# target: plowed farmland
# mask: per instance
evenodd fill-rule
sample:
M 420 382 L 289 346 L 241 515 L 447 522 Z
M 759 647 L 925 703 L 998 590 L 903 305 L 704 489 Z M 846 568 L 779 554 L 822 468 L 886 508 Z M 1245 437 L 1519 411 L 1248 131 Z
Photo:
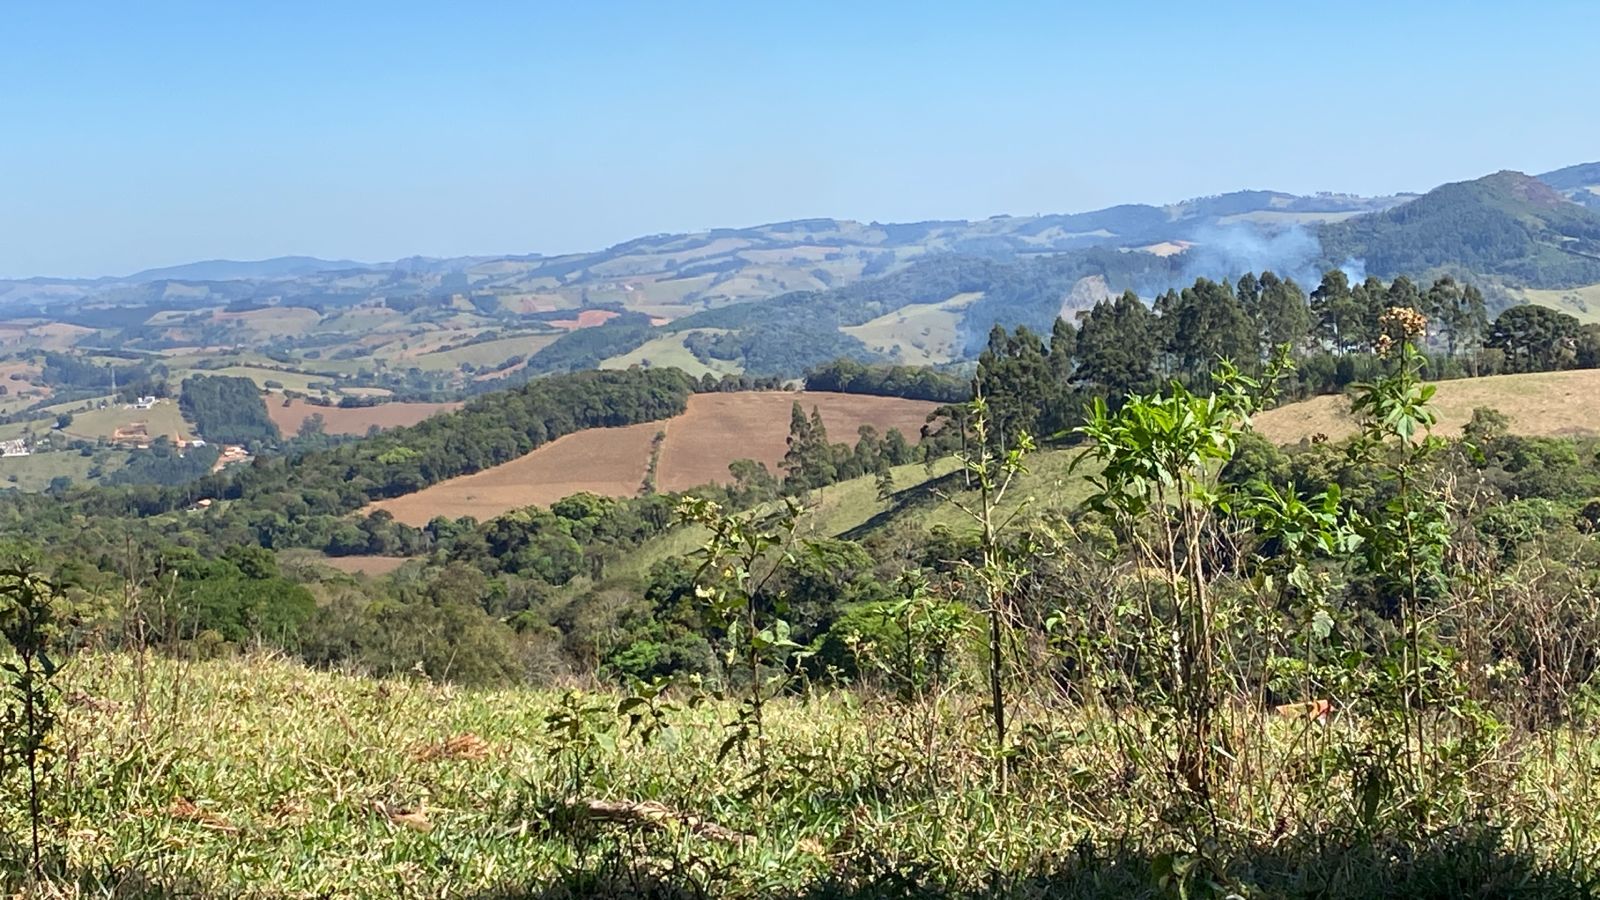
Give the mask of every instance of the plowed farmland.
M 391 402 L 368 407 L 347 408 L 318 406 L 298 399 L 289 400 L 287 405 L 279 396 L 266 397 L 269 416 L 282 434 L 288 437 L 294 436 L 304 421 L 317 413 L 323 417 L 325 432 L 331 435 L 365 435 L 374 424 L 382 429 L 414 425 L 436 414 L 458 408 L 460 403 Z
M 669 421 L 658 467 L 658 485 L 662 491 L 677 491 L 704 484 L 729 482 L 728 464 L 743 457 L 763 462 L 775 475 L 786 451 L 792 403 L 799 402 L 807 415 L 814 407 L 820 412 L 831 442 L 855 445 L 859 426 L 870 423 L 881 435 L 897 427 L 909 442 L 918 442 L 922 425 L 935 404 L 905 399 L 815 392 L 763 392 L 697 395 L 691 398 L 686 413 Z
M 657 484 L 661 491 L 674 491 L 714 482 L 729 481 L 728 464 L 743 457 L 758 460 L 776 474 L 785 451 L 792 404 L 798 401 L 807 413 L 817 408 L 833 442 L 855 444 L 859 426 L 870 423 L 881 434 L 898 427 L 909 442 L 916 442 L 933 403 L 893 398 L 810 392 L 699 394 L 690 398 L 686 413 L 669 420 L 609 429 L 592 429 L 563 437 L 517 460 L 471 475 L 445 481 L 417 493 L 379 502 L 371 508 L 387 509 L 397 520 L 421 526 L 438 514 L 453 518 L 470 515 L 482 520 L 519 507 L 548 504 L 582 490 L 614 497 L 636 496 L 643 483 L 656 433 L 665 432 L 657 469 Z
M 388 510 L 400 521 L 420 527 L 436 516 L 455 518 L 469 515 L 484 520 L 509 510 L 532 505 L 546 506 L 573 493 L 586 492 L 618 497 L 634 496 L 642 485 L 654 436 L 664 427 L 664 422 L 651 422 L 618 428 L 592 429 L 566 435 L 512 462 L 436 484 L 422 491 L 372 504 L 372 508 Z

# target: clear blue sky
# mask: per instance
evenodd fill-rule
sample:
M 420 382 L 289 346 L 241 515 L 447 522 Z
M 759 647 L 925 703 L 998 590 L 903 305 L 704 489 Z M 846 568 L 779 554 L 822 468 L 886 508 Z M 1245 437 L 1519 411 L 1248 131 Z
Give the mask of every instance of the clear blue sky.
M 642 234 L 817 216 L 893 221 L 1085 210 L 1122 202 L 1162 202 L 1241 188 L 1392 193 L 1510 168 L 1533 172 L 1600 158 L 1599 8 L 1589 0 L 1545 4 L 1459 3 L 854 3 L 155 3 L 10 3 L 0 6 L 0 275 L 100 275 L 200 259 L 306 254 L 357 259 L 589 250 Z

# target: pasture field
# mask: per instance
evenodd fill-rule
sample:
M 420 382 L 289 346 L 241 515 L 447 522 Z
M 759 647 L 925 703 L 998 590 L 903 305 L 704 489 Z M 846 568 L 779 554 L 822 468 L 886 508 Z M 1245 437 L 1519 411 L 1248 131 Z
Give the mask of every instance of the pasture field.
M 160 399 L 149 409 L 143 410 L 127 408 L 122 404 L 114 403 L 106 408 L 73 413 L 73 421 L 64 431 L 68 437 L 90 440 L 112 439 L 117 430 L 143 423 L 150 440 L 163 435 L 171 439 L 175 434 L 190 439 L 196 435 L 193 425 L 184 419 L 177 401 L 173 399 Z
M 765 712 L 770 743 L 760 751 L 773 770 L 762 778 L 754 753 L 718 753 L 737 700 L 657 704 L 663 731 L 628 730 L 617 691 L 524 687 L 466 690 L 421 679 L 375 679 L 316 670 L 263 654 L 217 662 L 87 652 L 71 658 L 60 679 L 65 699 L 51 746 L 69 748 L 47 784 L 45 842 L 53 849 L 43 882 L 18 896 L 510 897 L 1017 898 L 1224 896 L 1191 886 L 1180 829 L 1159 819 L 1176 795 L 1156 773 L 1172 742 L 1168 730 L 1139 710 L 1062 704 L 1041 688 L 1015 702 L 1019 757 L 1011 790 L 995 791 L 977 691 L 960 688 L 912 703 L 872 689 L 814 691 L 771 700 Z M 1348 786 L 1311 777 L 1326 755 L 1364 746 L 1368 727 L 1354 716 L 1315 730 L 1242 708 L 1231 715 L 1253 754 L 1214 807 L 1222 824 L 1209 878 L 1246 886 L 1249 897 L 1580 897 L 1595 860 L 1580 849 L 1596 832 L 1600 784 L 1588 774 L 1600 745 L 1593 732 L 1576 726 L 1505 742 L 1495 755 L 1496 771 L 1516 772 L 1481 802 L 1510 832 L 1454 832 L 1408 844 L 1383 833 L 1343 833 Z M 23 834 L 25 805 L 14 795 L 0 809 L 4 833 Z M 1113 739 L 1142 727 L 1149 735 L 1135 749 Z M 1 866 L 0 887 L 19 888 Z
M 718 376 L 725 374 L 739 374 L 744 370 L 740 364 L 714 359 L 708 364 L 697 357 L 685 347 L 684 340 L 692 334 L 704 333 L 708 334 L 725 333 L 726 329 L 694 329 L 681 333 L 670 333 L 653 338 L 631 352 L 615 356 L 599 364 L 600 369 L 626 369 L 636 365 L 657 368 L 675 367 L 697 378 L 707 374 Z
M 236 312 L 217 310 L 211 316 L 213 323 L 235 326 L 254 335 L 267 339 L 301 335 L 309 332 L 322 321 L 322 315 L 314 309 L 288 306 L 284 307 L 272 307 Z
M 1468 378 L 1439 382 L 1433 402 L 1440 419 L 1435 432 L 1443 436 L 1457 437 L 1477 407 L 1493 407 L 1511 418 L 1511 432 L 1532 436 L 1591 436 L 1600 434 L 1600 407 L 1595 403 L 1600 394 L 1600 370 L 1572 370 L 1566 371 Z M 1349 399 L 1342 395 L 1324 395 L 1263 412 L 1255 418 L 1256 429 L 1275 443 L 1292 443 L 1320 433 L 1335 440 L 1354 434 L 1358 426 L 1349 413 Z
M 91 483 L 89 470 L 98 465 L 102 475 L 108 475 L 121 467 L 126 454 L 114 451 L 99 451 L 92 457 L 85 457 L 73 449 L 33 453 L 29 456 L 0 458 L 0 489 L 10 488 L 25 492 L 37 492 L 45 490 L 53 479 L 59 476 L 67 476 L 76 487 Z
M 268 390 L 266 382 L 273 381 L 287 389 L 310 393 L 315 393 L 311 383 L 336 383 L 336 379 L 324 375 L 247 365 L 236 365 L 215 369 L 197 369 L 182 373 L 182 378 L 194 375 L 214 375 L 250 378 L 263 390 Z
M 399 358 L 392 364 L 404 368 L 415 367 L 428 371 L 452 371 L 465 364 L 477 366 L 494 366 L 514 356 L 530 356 L 556 340 L 561 335 L 552 333 L 522 335 L 471 344 L 447 350 L 437 350 L 408 357 Z
M 1546 290 L 1526 289 L 1517 289 L 1512 292 L 1524 301 L 1555 309 L 1573 316 L 1585 324 L 1600 322 L 1600 283 L 1575 288 Z
M 948 362 L 959 357 L 962 350 L 959 329 L 962 312 L 983 294 L 977 292 L 956 295 L 939 303 L 910 305 L 890 312 L 861 325 L 841 328 L 843 332 L 861 340 L 869 349 L 892 356 L 897 363 L 908 365 L 932 365 Z
M 320 413 L 324 421 L 324 431 L 331 435 L 365 435 L 374 424 L 381 430 L 413 425 L 442 412 L 452 411 L 460 407 L 461 403 L 390 402 L 368 407 L 344 408 L 335 406 L 325 407 L 312 404 L 300 399 L 287 399 L 276 393 L 265 398 L 269 416 L 285 437 L 294 437 L 304 420 Z

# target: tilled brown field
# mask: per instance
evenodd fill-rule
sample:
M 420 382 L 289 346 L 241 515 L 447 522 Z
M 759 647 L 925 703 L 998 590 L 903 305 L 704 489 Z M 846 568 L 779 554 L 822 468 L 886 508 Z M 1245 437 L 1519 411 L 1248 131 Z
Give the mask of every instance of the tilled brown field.
M 666 423 L 650 422 L 618 428 L 589 429 L 562 437 L 516 460 L 470 475 L 447 480 L 416 493 L 375 503 L 369 509 L 386 509 L 402 522 L 420 527 L 439 514 L 453 519 L 471 515 L 483 521 L 510 510 L 531 505 L 547 506 L 574 493 L 587 492 L 616 497 L 635 496 L 642 486 L 654 437 Z
M 935 403 L 886 397 L 814 392 L 748 392 L 723 394 L 702 394 L 691 397 L 685 414 L 670 420 L 658 470 L 658 487 L 664 491 L 675 491 L 709 483 L 729 483 L 728 464 L 744 457 L 764 463 L 775 475 L 786 451 L 792 405 L 798 401 L 808 416 L 814 407 L 819 411 L 831 442 L 855 445 L 859 426 L 870 423 L 882 435 L 897 427 L 911 444 L 920 440 L 920 430 Z
M 322 414 L 324 421 L 324 430 L 331 435 L 365 435 L 373 424 L 383 429 L 413 425 L 441 412 L 452 411 L 462 404 L 455 403 L 390 402 L 368 407 L 355 408 L 323 407 L 293 398 L 286 407 L 283 398 L 269 395 L 266 399 L 269 416 L 285 437 L 295 436 L 303 421 L 315 414 Z
M 684 414 L 669 420 L 609 429 L 593 429 L 565 436 L 516 460 L 481 472 L 445 481 L 414 494 L 378 502 L 368 509 L 386 509 L 399 520 L 419 527 L 438 514 L 453 518 L 470 515 L 482 520 L 526 505 L 546 505 L 582 490 L 617 498 L 637 495 L 643 483 L 655 434 L 666 431 L 657 470 L 658 489 L 674 492 L 703 484 L 729 482 L 728 464 L 740 458 L 758 459 L 776 475 L 785 452 L 792 404 L 799 402 L 808 415 L 813 408 L 819 410 L 832 442 L 854 444 L 859 426 L 869 423 L 882 434 L 896 427 L 914 444 L 934 403 L 893 398 L 813 392 L 749 392 L 693 395 Z

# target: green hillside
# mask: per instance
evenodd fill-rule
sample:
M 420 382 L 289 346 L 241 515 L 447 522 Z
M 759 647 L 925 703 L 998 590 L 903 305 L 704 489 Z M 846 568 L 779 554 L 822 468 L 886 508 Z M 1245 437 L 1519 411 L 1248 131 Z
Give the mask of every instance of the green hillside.
M 1550 185 L 1520 173 L 1504 171 L 1476 180 L 1444 185 L 1417 199 L 1393 209 L 1322 226 L 1319 231 L 1324 258 L 1333 266 L 1348 260 L 1361 260 L 1369 273 L 1387 277 L 1405 274 L 1414 276 L 1442 268 L 1504 277 L 1533 288 L 1559 288 L 1600 282 L 1600 214 L 1573 203 Z

